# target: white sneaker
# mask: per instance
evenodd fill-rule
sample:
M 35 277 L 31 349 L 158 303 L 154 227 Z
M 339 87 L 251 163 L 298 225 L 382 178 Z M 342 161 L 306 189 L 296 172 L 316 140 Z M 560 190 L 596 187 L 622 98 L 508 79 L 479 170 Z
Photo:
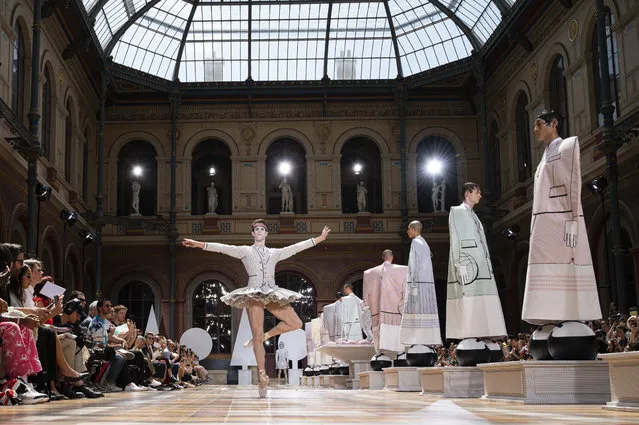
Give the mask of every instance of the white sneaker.
M 108 382 L 103 385 L 103 387 L 109 392 L 121 392 L 124 390 L 112 382 Z
M 133 392 L 144 391 L 144 389 L 136 385 L 135 383 L 131 382 L 131 383 L 127 385 L 124 389 L 124 391 L 129 392 Z
M 154 379 L 152 379 L 152 380 L 149 385 L 149 386 L 153 388 L 154 387 L 158 387 L 162 385 L 161 382 L 158 381 Z
M 49 401 L 49 396 L 45 394 L 37 392 L 30 383 L 22 381 L 27 391 L 18 395 L 21 400 L 24 404 L 35 404 L 44 403 Z

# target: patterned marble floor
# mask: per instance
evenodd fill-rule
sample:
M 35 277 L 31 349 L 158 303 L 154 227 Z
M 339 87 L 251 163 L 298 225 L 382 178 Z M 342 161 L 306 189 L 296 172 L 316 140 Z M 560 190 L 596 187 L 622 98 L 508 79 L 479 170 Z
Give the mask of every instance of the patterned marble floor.
M 604 424 L 608 425 L 639 424 L 639 413 L 606 411 L 599 406 L 525 406 L 515 403 L 452 399 L 421 396 L 417 393 L 402 393 L 383 391 L 359 391 L 282 388 L 272 389 L 266 399 L 258 400 L 256 389 L 249 387 L 221 386 L 204 386 L 194 389 L 169 392 L 108 394 L 105 398 L 95 400 L 65 401 L 33 406 L 0 407 L 0 424 L 130 425 L 135 424 L 211 424 L 226 423 L 238 425 L 295 424 L 313 425 L 318 424 L 419 424 L 432 423 L 444 425 L 525 424 Z

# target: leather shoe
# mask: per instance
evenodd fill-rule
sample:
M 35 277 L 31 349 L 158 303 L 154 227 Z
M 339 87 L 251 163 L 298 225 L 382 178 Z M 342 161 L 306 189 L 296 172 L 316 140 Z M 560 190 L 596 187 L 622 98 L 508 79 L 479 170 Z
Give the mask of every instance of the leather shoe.
M 96 398 L 104 397 L 104 394 L 100 392 L 92 390 L 83 385 L 84 386 L 75 387 L 74 390 L 83 393 L 86 397 L 91 399 Z

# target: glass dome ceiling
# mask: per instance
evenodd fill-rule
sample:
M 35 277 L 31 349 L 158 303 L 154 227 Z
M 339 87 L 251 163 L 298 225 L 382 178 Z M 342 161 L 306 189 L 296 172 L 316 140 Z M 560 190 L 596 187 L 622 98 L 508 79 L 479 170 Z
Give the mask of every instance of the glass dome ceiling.
M 227 0 L 82 0 L 88 15 L 95 20 L 94 29 L 105 53 L 118 63 L 169 80 L 178 79 L 182 82 L 243 81 L 249 78 L 259 81 L 321 80 L 324 76 L 336 80 L 373 79 L 391 79 L 408 76 L 470 56 L 473 50 L 480 50 L 516 0 Z

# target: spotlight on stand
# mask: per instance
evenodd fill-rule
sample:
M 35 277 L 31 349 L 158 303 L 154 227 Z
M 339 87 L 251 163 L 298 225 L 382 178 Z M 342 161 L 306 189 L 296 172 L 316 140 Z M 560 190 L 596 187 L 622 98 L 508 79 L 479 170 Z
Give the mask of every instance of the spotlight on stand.
M 41 202 L 44 201 L 48 201 L 50 197 L 52 189 L 50 187 L 40 183 L 37 183 L 36 190 L 36 194 L 37 200 Z
M 209 176 L 211 177 L 215 176 L 216 172 L 215 168 L 212 165 L 209 169 Z
M 356 175 L 360 176 L 359 175 L 364 167 L 359 163 L 355 163 L 353 166 L 353 171 Z
M 604 193 L 606 189 L 608 184 L 607 180 L 605 176 L 602 176 L 596 179 L 595 179 L 588 183 L 587 184 L 588 187 L 593 194 L 602 194 Z
M 66 227 L 71 227 L 76 223 L 78 219 L 78 214 L 74 211 L 69 211 L 65 209 L 63 209 L 60 214 L 60 218 L 64 223 Z
M 93 234 L 85 229 L 81 229 L 78 234 L 80 238 L 82 238 L 84 243 L 87 244 L 91 243 L 94 241 L 95 237 Z
M 502 231 L 502 235 L 506 237 L 510 240 L 514 240 L 517 236 L 521 229 L 519 225 L 516 224 L 503 230 Z

